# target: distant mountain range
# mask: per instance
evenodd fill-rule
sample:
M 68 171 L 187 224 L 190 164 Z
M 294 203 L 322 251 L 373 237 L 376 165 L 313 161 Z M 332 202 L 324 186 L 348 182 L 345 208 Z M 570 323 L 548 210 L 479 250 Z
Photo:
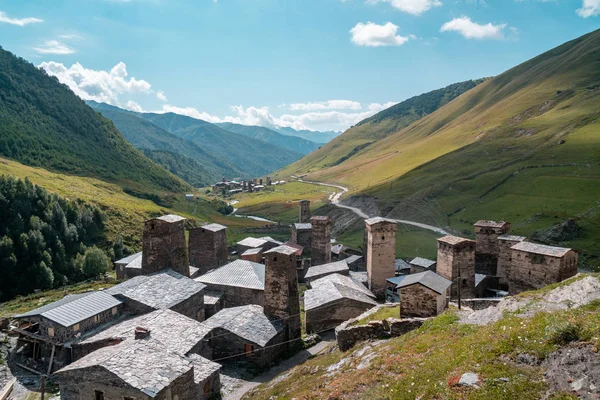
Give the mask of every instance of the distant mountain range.
M 299 159 L 304 155 L 316 149 L 319 145 L 304 139 L 283 135 L 266 128 L 233 124 L 220 124 L 224 127 L 201 120 L 173 113 L 140 113 L 122 109 L 108 104 L 87 101 L 88 105 L 113 121 L 127 139 L 131 143 L 160 165 L 195 186 L 204 186 L 226 177 L 252 178 L 266 175 Z
M 276 127 L 277 132 L 285 135 L 298 137 L 306 139 L 316 143 L 323 144 L 328 143 L 336 137 L 342 134 L 342 132 L 336 131 L 320 131 L 300 130 L 296 130 L 292 128 L 288 127 Z

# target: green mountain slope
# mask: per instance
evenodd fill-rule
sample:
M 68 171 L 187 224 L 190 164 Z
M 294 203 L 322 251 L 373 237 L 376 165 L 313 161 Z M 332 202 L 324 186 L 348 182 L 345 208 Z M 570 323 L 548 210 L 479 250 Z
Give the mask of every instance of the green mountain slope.
M 92 110 L 67 87 L 26 61 L 0 48 L 0 155 L 31 165 L 76 175 L 96 177 L 106 181 L 113 182 L 137 192 L 160 191 L 184 191 L 188 187 L 185 183 L 154 163 L 130 145 L 112 123 Z
M 421 118 L 433 112 L 485 80 L 482 79 L 456 83 L 446 87 L 413 97 L 384 110 L 369 118 L 362 121 L 339 136 L 320 149 L 285 169 L 283 174 L 299 174 L 340 165 L 350 158 L 362 152 L 368 152 L 369 147 L 378 141 L 404 128 Z
M 428 116 L 377 142 L 366 151 L 338 166 L 310 174 L 312 178 L 349 185 L 353 192 L 373 197 L 384 215 L 447 226 L 458 232 L 471 231 L 470 225 L 478 219 L 505 219 L 512 222 L 514 232 L 528 235 L 573 217 L 581 228 L 577 235 L 557 242 L 578 248 L 586 254 L 600 256 L 600 203 L 600 38 L 600 29 L 562 45 L 477 86 Z
M 236 176 L 243 173 L 231 165 L 205 151 L 193 142 L 181 138 L 167 131 L 140 117 L 135 113 L 109 105 L 89 101 L 89 105 L 111 120 L 133 146 L 141 150 L 150 158 L 187 182 L 195 186 L 204 186 L 212 184 L 223 176 Z
M 193 142 L 205 151 L 234 166 L 237 170 L 242 171 L 241 177 L 249 178 L 266 175 L 291 163 L 301 158 L 301 154 L 252 138 L 225 130 L 211 123 L 189 117 L 171 113 L 164 114 L 142 113 L 137 115 L 183 139 Z
M 320 147 L 321 145 L 299 137 L 284 135 L 264 127 L 256 126 L 249 126 L 227 122 L 215 124 L 228 131 L 240 134 L 272 144 L 289 150 L 304 155 L 308 154 Z

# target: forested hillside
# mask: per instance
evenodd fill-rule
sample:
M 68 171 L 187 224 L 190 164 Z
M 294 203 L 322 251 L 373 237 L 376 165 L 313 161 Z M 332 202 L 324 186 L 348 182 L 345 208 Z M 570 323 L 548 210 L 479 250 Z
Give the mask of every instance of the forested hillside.
M 0 155 L 34 166 L 38 166 L 75 175 L 90 176 L 117 183 L 125 187 L 144 192 L 155 190 L 170 191 L 185 191 L 185 183 L 155 164 L 128 143 L 110 121 L 97 114 L 67 87 L 26 61 L 0 48 Z
M 81 202 L 73 202 L 56 195 L 51 195 L 44 189 L 25 180 L 0 175 L 0 277 L 0 302 L 18 295 L 30 293 L 37 289 L 45 289 L 58 287 L 94 276 L 111 266 L 109 261 L 101 250 L 87 247 L 100 242 L 104 239 L 104 221 L 106 217 L 98 207 Z M 96 257 L 95 265 L 101 268 L 95 271 L 92 257 Z M 117 252 L 121 252 L 122 247 L 116 246 Z

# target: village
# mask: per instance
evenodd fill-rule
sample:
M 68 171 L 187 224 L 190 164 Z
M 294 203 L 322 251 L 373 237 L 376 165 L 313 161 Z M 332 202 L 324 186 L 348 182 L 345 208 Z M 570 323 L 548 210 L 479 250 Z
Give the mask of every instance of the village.
M 9 334 L 18 338 L 9 358 L 18 380 L 20 371 L 27 375 L 34 373 L 58 384 L 61 399 L 203 399 L 227 397 L 221 386 L 221 368 L 234 364 L 258 373 L 278 364 L 304 348 L 306 338 L 335 331 L 340 350 L 346 350 L 358 341 L 388 332 L 392 336 L 400 335 L 443 312 L 452 302 L 460 307 L 490 307 L 500 298 L 564 280 L 576 274 L 578 253 L 573 250 L 528 242 L 526 237 L 511 235 L 509 222 L 479 221 L 474 225 L 476 241 L 451 235 L 439 238 L 437 260 L 416 258 L 406 262 L 396 256 L 396 222 L 380 217 L 365 219 L 364 252 L 331 242 L 332 218 L 325 216 L 311 216 L 310 201 L 303 200 L 298 203 L 298 222 L 291 225 L 290 240 L 282 243 L 270 237 L 247 237 L 228 249 L 226 226 L 212 223 L 190 230 L 187 240 L 183 216 L 167 215 L 146 221 L 143 230 L 143 251 L 114 262 L 118 284 L 104 290 L 68 295 L 61 300 L 16 316 L 11 321 Z M 383 304 L 399 304 L 399 314 L 390 326 L 368 324 L 365 329 L 349 326 L 348 322 Z

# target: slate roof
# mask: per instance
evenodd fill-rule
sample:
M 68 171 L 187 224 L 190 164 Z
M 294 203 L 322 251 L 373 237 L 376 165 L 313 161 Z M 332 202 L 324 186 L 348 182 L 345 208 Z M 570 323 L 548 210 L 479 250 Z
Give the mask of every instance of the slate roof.
M 349 276 L 353 279 L 358 282 L 365 283 L 368 281 L 368 275 L 366 271 L 349 271 Z
M 261 248 L 251 248 L 242 253 L 242 257 L 244 255 L 252 255 L 261 253 L 264 250 Z
M 331 221 L 330 217 L 326 216 L 312 216 L 311 219 L 311 221 L 325 222 L 329 222 Z
M 185 218 L 177 215 L 171 214 L 163 216 L 156 218 L 156 219 L 167 222 L 172 223 L 178 222 L 187 219 Z
M 304 250 L 304 247 L 296 243 L 293 243 L 290 241 L 284 243 L 284 246 L 290 247 L 296 249 L 296 254 L 297 256 L 301 256 Z
M 344 299 L 348 299 L 371 305 L 377 305 L 376 301 L 363 292 L 352 287 L 330 281 L 323 283 L 316 288 L 308 290 L 304 293 L 304 304 L 305 310 L 312 310 Z
M 311 230 L 312 228 L 312 224 L 310 223 L 294 223 L 294 226 L 296 230 Z
M 136 327 L 142 327 L 150 330 L 150 338 L 163 345 L 166 350 L 182 355 L 186 355 L 195 346 L 210 332 L 210 329 L 199 322 L 174 311 L 166 309 L 167 310 L 159 310 L 143 315 L 123 321 L 81 341 L 82 344 L 88 344 L 109 339 L 134 340 L 134 334 Z
M 336 245 L 331 247 L 331 252 L 334 254 L 338 255 L 342 253 L 344 251 L 348 249 L 348 247 L 343 245 L 344 244 L 338 244 Z
M 488 275 L 482 274 L 477 274 L 476 272 L 475 277 L 475 287 L 479 286 L 479 284 L 480 284 L 484 281 L 487 276 Z
M 448 235 L 437 239 L 439 242 L 443 242 L 451 245 L 455 245 L 468 242 L 475 243 L 475 241 L 461 237 L 453 236 Z
M 155 309 L 163 309 L 170 308 L 186 300 L 205 289 L 206 285 L 189 278 L 170 270 L 167 270 L 153 274 L 137 276 L 117 285 L 105 290 L 105 292 L 115 296 L 122 296 L 139 302 Z
M 410 286 L 418 283 L 440 294 L 445 294 L 446 290 L 451 286 L 452 282 L 449 280 L 431 271 L 426 271 L 424 272 L 396 277 L 387 279 L 388 282 L 395 284 L 397 289 Z
M 204 296 L 204 304 L 207 305 L 213 305 L 217 303 L 223 296 L 223 293 L 218 291 L 214 291 L 206 290 Z
M 227 229 L 227 227 L 223 225 L 215 223 L 211 224 L 210 224 L 202 226 L 201 228 L 207 230 L 214 232 L 217 232 L 222 230 Z
M 220 370 L 221 369 L 221 365 L 217 363 L 200 356 L 200 355 L 192 353 L 185 357 L 194 365 L 194 380 L 196 384 L 201 384 L 204 380 Z
M 501 221 L 500 222 L 484 220 L 480 220 L 475 223 L 474 226 L 480 227 L 484 227 L 501 228 L 505 227 L 509 224 L 507 222 Z
M 66 327 L 72 326 L 94 316 L 118 306 L 123 303 L 104 291 L 98 291 L 75 295 L 67 296 L 61 300 L 48 305 L 17 316 L 14 318 L 23 318 L 33 316 L 40 316 Z
M 305 278 L 320 277 L 318 276 L 325 275 L 340 272 L 348 271 L 349 269 L 348 265 L 346 260 L 343 260 L 311 267 L 309 267 L 305 275 Z
M 384 222 L 387 223 L 397 224 L 396 223 L 396 221 L 389 219 L 381 217 L 375 217 L 367 219 L 366 218 L 365 223 L 368 225 L 372 225 Z
M 258 238 L 267 242 L 269 242 L 278 245 L 278 246 L 283 244 L 283 242 L 275 240 L 274 238 L 267 236 L 263 237 Z
M 561 257 L 573 249 L 558 247 L 550 246 L 528 242 L 520 242 L 511 247 L 511 249 L 527 252 L 555 257 Z
M 126 265 L 125 268 L 130 269 L 130 268 L 137 269 L 141 269 L 142 267 L 142 253 L 140 252 L 138 257 L 134 258 L 131 262 Z
M 353 278 L 339 274 L 335 273 L 318 279 L 311 281 L 310 286 L 313 290 L 317 288 L 328 282 L 331 282 L 343 285 L 357 290 L 362 292 L 368 296 L 373 298 L 377 298 L 365 285 L 360 282 L 355 281 Z
M 279 253 L 289 255 L 296 254 L 298 249 L 285 245 L 281 245 L 279 246 L 274 248 L 266 252 L 265 254 L 275 253 Z
M 252 248 L 256 248 L 263 247 L 267 242 L 266 240 L 252 237 L 248 237 L 236 243 L 239 245 Z
M 193 366 L 191 361 L 177 354 L 169 352 L 160 344 L 150 340 L 143 339 L 127 341 L 118 345 L 105 347 L 95 351 L 56 372 L 59 375 L 63 374 L 67 376 L 69 371 L 97 367 L 101 367 L 115 375 L 134 388 L 152 398 L 171 384 L 175 380 L 191 370 Z
M 130 263 L 135 259 L 139 257 L 141 257 L 142 253 L 140 252 L 133 254 L 123 258 L 117 261 L 115 261 L 115 264 L 121 264 L 126 265 Z
M 512 241 L 519 242 L 527 240 L 525 236 L 507 235 L 502 235 L 497 238 L 500 240 Z
M 362 259 L 363 257 L 359 255 L 353 255 L 343 260 L 346 261 L 348 265 L 349 265 L 358 261 Z
M 435 265 L 436 261 L 424 258 L 418 257 L 415 258 L 409 262 L 409 264 L 419 266 L 428 269 Z
M 408 263 L 402 259 L 396 259 L 395 262 L 395 271 L 399 273 L 400 272 L 403 270 L 410 270 L 410 266 L 409 263 Z
M 263 347 L 274 337 L 284 329 L 285 325 L 282 321 L 272 321 L 264 314 L 262 306 L 254 305 L 243 306 L 223 309 L 205 321 L 204 324 L 212 329 L 219 328 L 226 330 L 244 339 Z
M 251 289 L 264 290 L 265 274 L 265 265 L 246 260 L 236 260 L 232 262 L 211 271 L 194 279 L 195 281 L 207 284 L 213 284 L 227 286 L 243 287 Z

